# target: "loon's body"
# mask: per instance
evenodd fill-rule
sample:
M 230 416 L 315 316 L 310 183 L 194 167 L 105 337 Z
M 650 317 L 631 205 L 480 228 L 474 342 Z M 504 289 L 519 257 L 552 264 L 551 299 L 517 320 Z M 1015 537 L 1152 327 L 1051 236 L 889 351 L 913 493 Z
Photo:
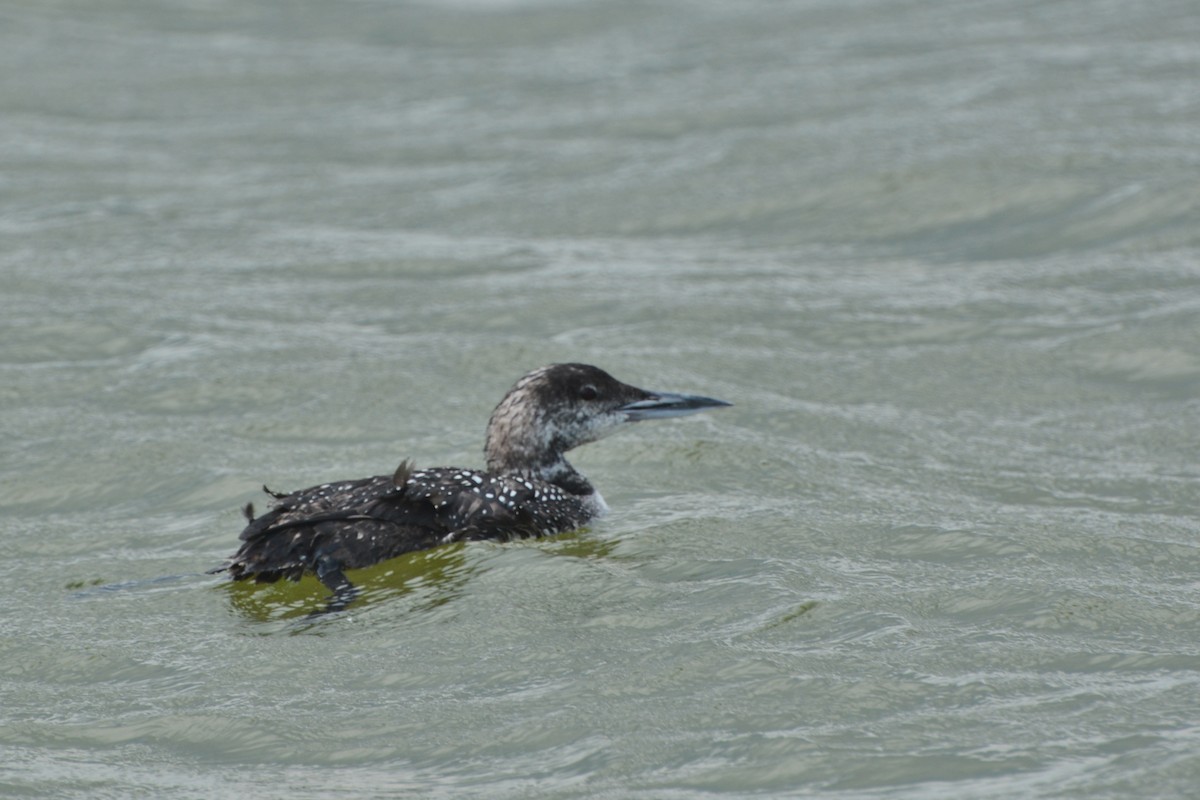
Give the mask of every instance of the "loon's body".
M 642 390 L 618 381 L 596 367 L 580 364 L 555 364 L 526 374 L 507 393 L 489 419 L 485 449 L 487 471 L 445 467 L 415 470 L 404 461 L 394 474 L 320 485 L 290 494 L 269 492 L 278 502 L 271 510 L 255 519 L 252 506 L 246 506 L 247 526 L 241 534 L 242 547 L 219 571 L 227 570 L 235 580 L 254 578 L 258 582 L 271 582 L 312 572 L 344 602 L 353 597 L 354 589 L 342 570 L 365 567 L 406 553 L 456 541 L 488 539 L 504 540 L 547 535 L 575 529 L 609 510 L 598 492 L 563 456 L 568 450 L 610 434 L 630 422 L 689 414 L 730 404 L 712 398 Z

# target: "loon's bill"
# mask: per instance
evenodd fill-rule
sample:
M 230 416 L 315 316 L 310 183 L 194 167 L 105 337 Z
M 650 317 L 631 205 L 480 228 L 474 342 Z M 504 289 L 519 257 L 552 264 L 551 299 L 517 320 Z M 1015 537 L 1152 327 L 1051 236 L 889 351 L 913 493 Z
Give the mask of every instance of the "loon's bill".
M 572 530 L 606 513 L 609 508 L 592 484 L 566 460 L 564 453 L 642 420 L 676 417 L 731 405 L 724 401 L 696 395 L 648 391 L 620 382 L 599 368 L 584 364 L 555 364 L 528 373 L 515 383 L 490 415 L 485 442 L 486 470 L 442 466 L 418 470 L 406 461 L 392 474 L 323 484 L 291 493 L 270 492 L 275 502 L 270 510 L 256 517 L 251 503 L 244 508 L 248 523 L 240 536 L 242 547 L 218 571 L 228 571 L 233 579 L 271 582 L 314 574 L 335 594 L 326 611 L 344 608 L 358 593 L 344 573 L 414 551 L 459 541 L 504 540 L 548 535 Z
M 724 401 L 703 396 L 651 391 L 651 397 L 626 404 L 620 408 L 630 421 L 636 421 L 684 416 L 700 412 L 711 408 L 726 407 L 733 405 Z

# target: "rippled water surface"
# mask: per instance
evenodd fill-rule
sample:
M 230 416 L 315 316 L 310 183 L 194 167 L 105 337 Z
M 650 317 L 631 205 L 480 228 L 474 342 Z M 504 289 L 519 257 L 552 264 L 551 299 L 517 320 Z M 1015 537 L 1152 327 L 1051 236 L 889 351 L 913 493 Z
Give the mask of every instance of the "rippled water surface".
M 6 797 L 873 798 L 1190 798 L 1200 780 L 1200 24 L 1193 2 L 890 2 L 314 2 L 39 0 L 0 7 L 0 577 L 0 793 Z M 318 583 L 237 588 L 203 572 L 229 554 L 260 483 L 284 489 L 390 471 L 399 463 L 478 465 L 486 415 L 515 377 L 561 359 L 592 362 L 637 385 L 724 397 L 734 409 L 643 426 L 575 453 L 614 511 L 587 530 L 533 543 L 452 545 L 356 573 L 366 597 L 345 614 L 307 621 L 324 594 Z

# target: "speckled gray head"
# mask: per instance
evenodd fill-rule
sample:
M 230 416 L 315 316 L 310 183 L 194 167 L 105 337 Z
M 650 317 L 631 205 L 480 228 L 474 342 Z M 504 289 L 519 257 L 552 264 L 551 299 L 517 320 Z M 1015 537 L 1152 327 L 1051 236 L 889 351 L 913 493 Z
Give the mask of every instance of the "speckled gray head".
M 585 364 L 567 363 L 550 365 L 533 371 L 519 379 L 497 406 L 489 422 L 485 450 L 489 470 L 504 471 L 542 468 L 562 459 L 562 454 L 575 447 L 600 439 L 635 421 L 682 416 L 732 404 L 708 397 L 646 390 L 620 382 L 601 369 Z

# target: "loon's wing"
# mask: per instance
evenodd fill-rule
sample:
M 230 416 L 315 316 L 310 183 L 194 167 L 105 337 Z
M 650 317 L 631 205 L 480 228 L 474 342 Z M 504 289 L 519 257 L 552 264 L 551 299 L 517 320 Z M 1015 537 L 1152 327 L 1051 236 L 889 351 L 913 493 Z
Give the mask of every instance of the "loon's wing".
M 577 502 L 566 498 L 554 486 L 513 476 L 495 476 L 470 470 L 439 468 L 415 472 L 404 462 L 395 474 L 320 485 L 286 495 L 267 491 L 278 500 L 273 508 L 256 518 L 250 505 L 246 510 L 249 523 L 241 534 L 242 545 L 227 563 L 213 572 L 227 570 L 235 580 L 253 579 L 257 582 L 274 582 L 282 578 L 296 580 L 310 570 L 335 593 L 330 609 L 344 608 L 357 592 L 342 571 L 371 565 L 406 553 L 456 541 L 492 539 L 503 540 L 543 535 L 576 527 L 583 511 Z M 553 495 L 555 511 L 535 510 L 549 495 Z
M 297 580 L 307 571 L 313 571 L 335 591 L 346 582 L 339 570 L 366 566 L 410 551 L 433 546 L 443 533 L 428 502 L 405 497 L 405 485 L 397 485 L 392 475 L 319 485 L 279 497 L 275 507 L 250 521 L 239 537 L 243 542 L 237 553 L 218 571 L 227 569 L 235 580 L 252 578 L 257 582 L 274 582 L 282 578 Z
M 251 506 L 246 509 L 249 522 L 241 534 L 242 545 L 226 564 L 212 571 L 228 571 L 235 580 L 252 578 L 257 582 L 274 582 L 282 578 L 297 580 L 307 571 L 312 571 L 336 593 L 350 586 L 341 570 L 365 567 L 410 552 L 454 541 L 484 539 L 506 539 L 541 534 L 530 515 L 516 510 L 525 497 L 509 493 L 500 501 L 494 491 L 483 491 L 472 478 L 480 473 L 447 467 L 414 473 L 405 462 L 394 475 L 323 484 L 288 494 L 266 491 L 278 500 L 272 509 L 255 518 Z

